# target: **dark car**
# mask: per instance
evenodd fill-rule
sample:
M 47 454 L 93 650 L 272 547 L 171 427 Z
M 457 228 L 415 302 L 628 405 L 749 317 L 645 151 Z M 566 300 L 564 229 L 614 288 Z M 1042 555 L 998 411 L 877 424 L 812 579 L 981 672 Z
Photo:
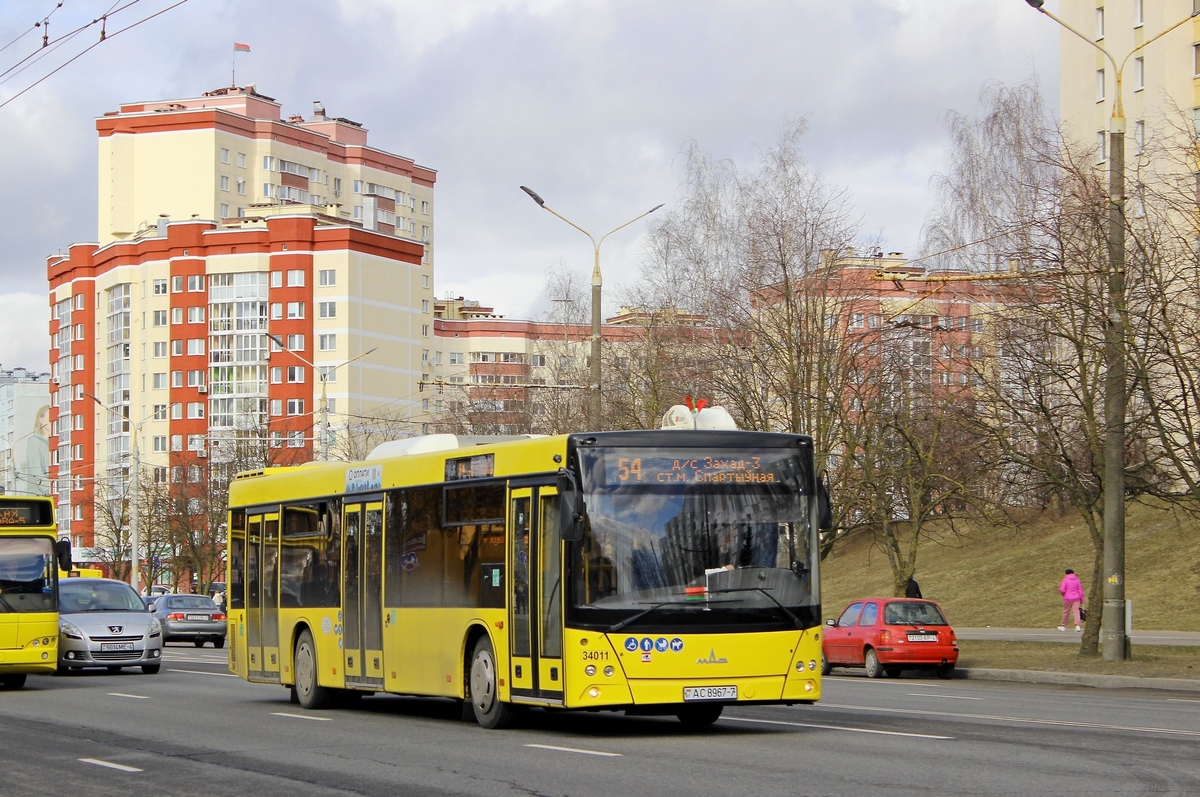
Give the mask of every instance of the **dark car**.
M 139 666 L 147 675 L 160 672 L 163 640 L 161 624 L 145 607 L 134 590 L 126 582 L 101 578 L 66 578 L 59 581 L 60 638 L 59 642 L 58 669 L 59 673 L 74 669 L 103 667 L 115 672 L 126 666 Z
M 224 648 L 227 630 L 227 620 L 225 612 L 219 608 L 212 599 L 202 595 L 186 594 L 169 594 L 155 597 L 150 604 L 150 609 L 161 624 L 164 641 L 192 641 L 198 648 L 211 641 L 216 648 Z
M 906 598 L 870 598 L 855 601 L 848 605 L 837 620 L 828 620 L 822 642 L 822 672 L 827 675 L 832 667 L 863 667 L 869 677 L 899 677 L 904 669 L 932 669 L 942 678 L 952 677 L 959 653 L 955 634 L 939 606 L 932 601 Z

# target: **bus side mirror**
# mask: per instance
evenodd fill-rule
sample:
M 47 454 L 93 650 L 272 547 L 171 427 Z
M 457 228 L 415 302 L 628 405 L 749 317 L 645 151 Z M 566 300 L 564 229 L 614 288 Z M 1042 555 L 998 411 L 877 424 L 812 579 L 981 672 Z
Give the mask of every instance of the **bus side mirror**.
M 828 487 L 825 475 L 823 473 L 817 485 L 818 525 L 819 530 L 829 530 L 833 528 L 833 515 Z
M 70 540 L 66 539 L 60 539 L 55 542 L 55 554 L 58 564 L 58 569 L 65 572 L 72 571 L 72 553 Z
M 557 478 L 557 488 L 559 495 L 559 506 L 560 516 L 559 521 L 560 536 L 563 541 L 572 542 L 578 541 L 582 538 L 583 526 L 583 500 L 573 474 L 565 469 L 560 469 Z

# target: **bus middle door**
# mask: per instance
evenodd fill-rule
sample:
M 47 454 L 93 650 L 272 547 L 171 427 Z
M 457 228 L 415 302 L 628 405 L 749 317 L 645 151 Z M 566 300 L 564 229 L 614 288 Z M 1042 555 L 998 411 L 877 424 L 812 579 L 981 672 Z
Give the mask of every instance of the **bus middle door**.
M 276 511 L 263 514 L 253 514 L 248 518 L 246 556 L 246 615 L 247 663 L 250 680 L 279 682 L 278 569 L 279 516 Z
M 345 676 L 347 684 L 383 688 L 382 600 L 383 510 L 382 496 L 372 496 L 368 499 L 345 504 L 343 528 L 344 537 L 343 552 L 344 559 L 343 634 Z
M 523 697 L 542 703 L 561 703 L 563 699 L 561 648 L 561 614 L 556 614 L 548 607 L 559 604 L 558 582 L 560 542 L 557 538 L 557 526 L 541 507 L 555 498 L 546 494 L 548 488 L 513 488 L 510 499 L 508 549 L 508 590 L 512 694 L 518 701 Z M 553 540 L 546 539 L 546 529 L 553 530 Z

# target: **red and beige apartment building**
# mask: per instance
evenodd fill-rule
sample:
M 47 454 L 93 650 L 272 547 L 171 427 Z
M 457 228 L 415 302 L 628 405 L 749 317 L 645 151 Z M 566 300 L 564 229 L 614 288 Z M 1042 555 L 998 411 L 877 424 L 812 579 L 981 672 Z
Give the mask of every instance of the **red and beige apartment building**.
M 128 476 L 135 441 L 143 478 L 184 482 L 197 466 L 230 455 L 247 435 L 267 439 L 281 461 L 305 461 L 319 453 L 321 420 L 326 417 L 335 436 L 350 418 L 368 417 L 379 408 L 409 419 L 417 432 L 428 418 L 421 410 L 422 355 L 433 338 L 433 201 L 436 172 L 369 145 L 361 124 L 327 116 L 318 102 L 311 117 L 282 116 L 280 104 L 250 88 L 228 88 L 185 100 L 127 104 L 95 121 L 99 137 L 99 239 L 49 259 L 52 404 L 51 475 L 58 499 L 60 525 L 84 554 L 94 545 L 95 505 Z

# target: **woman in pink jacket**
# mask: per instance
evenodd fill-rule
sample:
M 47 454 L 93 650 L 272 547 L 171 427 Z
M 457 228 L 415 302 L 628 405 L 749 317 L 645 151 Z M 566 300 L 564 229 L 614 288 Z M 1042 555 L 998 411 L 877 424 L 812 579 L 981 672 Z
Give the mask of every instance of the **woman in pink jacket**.
M 1072 569 L 1068 568 L 1060 584 L 1060 591 L 1062 595 L 1064 604 L 1061 624 L 1057 627 L 1059 631 L 1065 631 L 1070 618 L 1073 612 L 1076 632 L 1081 630 L 1081 620 L 1080 611 L 1084 601 L 1084 592 L 1080 581 Z

